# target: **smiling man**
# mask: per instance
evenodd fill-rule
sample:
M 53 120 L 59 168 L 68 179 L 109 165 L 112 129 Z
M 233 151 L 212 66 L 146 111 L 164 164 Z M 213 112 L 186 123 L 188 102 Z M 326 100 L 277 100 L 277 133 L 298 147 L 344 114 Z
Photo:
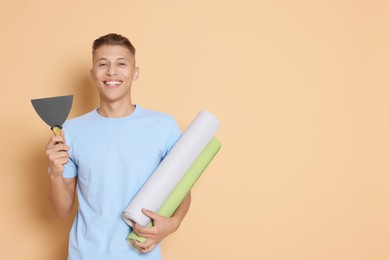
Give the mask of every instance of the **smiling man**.
M 161 259 L 159 242 L 178 228 L 190 207 L 190 194 L 183 202 L 171 218 L 166 218 L 144 209 L 143 213 L 153 219 L 154 227 L 146 228 L 135 225 L 134 229 L 141 236 L 149 239 L 144 243 L 136 243 L 141 250 L 140 255 L 125 242 L 130 229 L 121 218 L 121 214 L 133 197 L 178 139 L 181 133 L 175 119 L 167 114 L 146 109 L 132 103 L 131 96 L 132 82 L 138 79 L 139 73 L 135 58 L 135 49 L 127 38 L 117 34 L 108 34 L 95 40 L 93 44 L 91 78 L 97 87 L 100 99 L 99 107 L 84 115 L 64 122 L 62 136 L 52 136 L 46 147 L 46 153 L 49 160 L 50 174 L 50 184 L 49 199 L 55 212 L 62 217 L 67 217 L 73 208 L 77 191 L 79 206 L 69 237 L 69 260 L 94 260 Z

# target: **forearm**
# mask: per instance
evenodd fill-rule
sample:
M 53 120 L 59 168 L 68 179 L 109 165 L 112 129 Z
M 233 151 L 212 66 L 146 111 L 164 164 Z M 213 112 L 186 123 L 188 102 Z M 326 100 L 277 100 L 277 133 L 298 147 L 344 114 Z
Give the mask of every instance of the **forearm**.
M 74 190 L 76 181 L 72 179 L 66 181 L 62 176 L 53 177 L 55 176 L 50 176 L 49 193 L 49 200 L 54 210 L 59 216 L 64 218 L 69 215 L 73 207 L 75 198 L 75 194 Z
M 49 181 L 49 200 L 54 210 L 59 216 L 63 217 L 67 217 L 70 213 L 72 209 L 74 204 L 75 194 L 76 178 L 68 178 L 64 179 L 62 175 L 64 171 L 64 165 L 68 163 L 69 156 L 68 152 L 70 148 L 66 143 L 64 136 L 64 132 L 62 131 L 60 136 L 52 136 L 46 146 L 46 153 L 49 163 L 50 170 Z
M 172 218 L 176 220 L 177 224 L 177 228 L 179 227 L 182 221 L 186 215 L 189 210 L 189 209 L 191 202 L 191 193 L 188 193 L 188 194 L 186 197 L 177 209 L 173 215 Z

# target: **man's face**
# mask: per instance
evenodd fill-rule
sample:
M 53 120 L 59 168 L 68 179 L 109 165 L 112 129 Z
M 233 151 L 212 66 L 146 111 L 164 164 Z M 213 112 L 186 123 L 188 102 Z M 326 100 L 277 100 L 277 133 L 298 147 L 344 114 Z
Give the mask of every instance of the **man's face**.
M 91 77 L 99 90 L 101 102 L 114 102 L 123 100 L 130 101 L 131 95 L 131 87 L 132 81 L 137 79 L 138 75 L 138 69 L 135 65 L 135 60 L 134 56 L 127 48 L 117 45 L 104 45 L 95 50 L 93 57 L 93 67 L 91 70 Z

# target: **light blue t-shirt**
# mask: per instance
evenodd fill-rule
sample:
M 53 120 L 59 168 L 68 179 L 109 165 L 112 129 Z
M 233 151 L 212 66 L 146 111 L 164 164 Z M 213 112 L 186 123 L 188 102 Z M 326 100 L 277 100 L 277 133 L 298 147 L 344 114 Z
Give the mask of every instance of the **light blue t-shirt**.
M 161 259 L 160 246 L 156 247 L 150 254 L 140 254 L 128 245 L 126 240 L 131 228 L 122 220 L 121 215 L 133 197 L 178 139 L 181 133 L 179 128 L 174 118 L 166 114 L 149 110 L 137 106 L 130 116 L 119 118 L 106 118 L 101 116 L 94 110 L 80 117 L 68 120 L 63 127 L 66 141 L 69 146 L 70 161 L 65 165 L 63 177 L 68 178 L 77 176 L 77 190 L 79 206 L 69 237 L 69 260 L 108 260 Z

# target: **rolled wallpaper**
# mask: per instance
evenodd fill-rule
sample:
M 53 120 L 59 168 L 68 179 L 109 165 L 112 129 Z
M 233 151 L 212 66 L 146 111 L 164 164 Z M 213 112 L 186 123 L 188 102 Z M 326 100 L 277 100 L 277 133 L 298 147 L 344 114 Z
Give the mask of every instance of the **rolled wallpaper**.
M 175 211 L 187 195 L 198 179 L 202 174 L 219 150 L 222 144 L 214 136 L 204 149 L 196 160 L 188 170 L 180 181 L 171 193 L 158 212 L 158 214 L 167 217 L 171 217 Z M 146 242 L 146 239 L 137 235 L 133 230 L 127 238 L 128 243 L 134 248 L 138 250 L 137 246 L 132 242 L 135 240 L 142 242 Z M 152 224 L 150 221 L 147 226 L 151 228 Z
M 146 226 L 151 221 L 150 218 L 144 215 L 140 209 L 144 208 L 154 212 L 158 212 L 173 190 L 213 137 L 220 125 L 219 121 L 212 113 L 205 111 L 201 111 L 195 118 L 166 156 L 131 201 L 124 211 L 122 215 L 123 220 L 131 227 L 133 221 L 142 226 Z

